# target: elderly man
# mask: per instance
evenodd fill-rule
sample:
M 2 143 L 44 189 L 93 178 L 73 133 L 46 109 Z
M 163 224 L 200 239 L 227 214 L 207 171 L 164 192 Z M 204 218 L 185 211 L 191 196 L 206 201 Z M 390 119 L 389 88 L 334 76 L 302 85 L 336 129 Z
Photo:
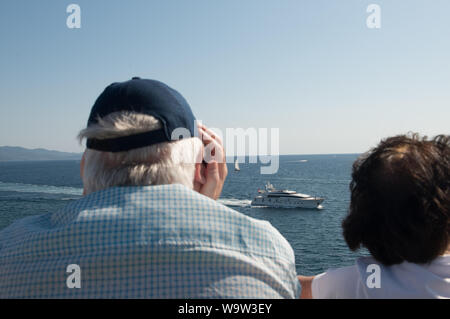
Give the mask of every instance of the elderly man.
M 94 104 L 86 128 L 80 132 L 80 139 L 86 139 L 86 150 L 80 163 L 85 195 L 59 211 L 22 219 L 0 232 L 0 298 L 270 298 L 295 298 L 299 296 L 300 287 L 296 278 L 294 255 L 291 246 L 268 222 L 255 220 L 217 203 L 227 172 L 223 148 L 220 140 L 204 126 L 196 127 L 194 116 L 187 102 L 177 91 L 158 81 L 135 78 L 126 82 L 114 83 L 107 87 Z

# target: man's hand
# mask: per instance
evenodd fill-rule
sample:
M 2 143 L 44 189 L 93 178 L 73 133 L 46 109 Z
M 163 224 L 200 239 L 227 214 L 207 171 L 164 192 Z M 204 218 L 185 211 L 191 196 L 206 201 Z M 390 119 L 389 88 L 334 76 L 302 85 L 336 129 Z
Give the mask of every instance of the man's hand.
M 227 170 L 225 150 L 224 149 L 222 140 L 210 130 L 203 125 L 199 125 L 198 128 L 200 137 L 205 147 L 205 151 L 207 155 L 207 159 L 204 175 L 206 180 L 200 189 L 200 193 L 215 200 L 219 198 L 228 172 Z

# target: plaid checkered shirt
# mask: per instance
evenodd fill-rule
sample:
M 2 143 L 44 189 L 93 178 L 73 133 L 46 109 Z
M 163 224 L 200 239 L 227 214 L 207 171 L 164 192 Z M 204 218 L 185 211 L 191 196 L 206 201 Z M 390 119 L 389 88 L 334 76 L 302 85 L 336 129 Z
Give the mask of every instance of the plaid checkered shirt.
M 294 254 L 292 248 L 282 235 L 266 221 L 257 220 L 244 215 L 181 185 L 162 185 L 139 187 L 116 187 L 94 193 L 72 202 L 60 211 L 24 218 L 15 222 L 0 232 L 0 298 L 298 298 L 300 291 L 300 286 L 296 277 Z M 72 279 L 79 282 L 79 288 L 69 284 Z M 79 270 L 73 270 L 68 265 L 76 265 Z M 73 279 L 77 271 L 78 279 Z

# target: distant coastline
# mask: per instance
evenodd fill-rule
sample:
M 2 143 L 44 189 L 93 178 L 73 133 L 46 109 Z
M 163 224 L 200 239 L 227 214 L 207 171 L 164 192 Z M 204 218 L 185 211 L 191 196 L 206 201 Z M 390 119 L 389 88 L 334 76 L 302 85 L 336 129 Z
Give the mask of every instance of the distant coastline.
M 41 148 L 35 149 L 29 149 L 21 147 L 13 146 L 0 146 L 0 162 L 21 161 L 38 161 L 61 160 L 80 160 L 82 155 L 81 153 L 73 153 L 50 150 Z
M 41 161 L 64 160 L 81 160 L 82 153 L 75 153 L 44 149 L 45 148 L 30 149 L 17 146 L 0 146 L 0 162 L 25 161 Z M 349 156 L 360 155 L 360 153 L 331 153 L 329 154 L 279 154 L 283 157 L 300 156 Z M 247 155 L 245 156 L 237 156 L 239 159 L 239 163 L 243 163 L 250 160 L 250 158 L 257 161 L 257 158 Z M 227 156 L 227 162 L 234 163 L 235 156 Z

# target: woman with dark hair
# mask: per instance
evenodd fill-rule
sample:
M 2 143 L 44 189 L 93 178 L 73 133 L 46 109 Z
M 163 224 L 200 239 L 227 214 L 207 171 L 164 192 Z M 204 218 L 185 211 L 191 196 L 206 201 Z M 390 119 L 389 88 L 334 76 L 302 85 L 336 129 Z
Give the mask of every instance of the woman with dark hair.
M 372 256 L 357 259 L 356 264 L 352 266 L 329 270 L 322 274 L 311 277 L 298 276 L 302 286 L 302 298 L 450 298 L 450 136 L 439 135 L 430 141 L 415 134 L 411 136 L 402 135 L 389 138 L 380 142 L 378 146 L 362 156 L 354 163 L 351 184 L 351 200 L 349 212 L 342 224 L 344 239 L 352 252 L 364 246 Z

